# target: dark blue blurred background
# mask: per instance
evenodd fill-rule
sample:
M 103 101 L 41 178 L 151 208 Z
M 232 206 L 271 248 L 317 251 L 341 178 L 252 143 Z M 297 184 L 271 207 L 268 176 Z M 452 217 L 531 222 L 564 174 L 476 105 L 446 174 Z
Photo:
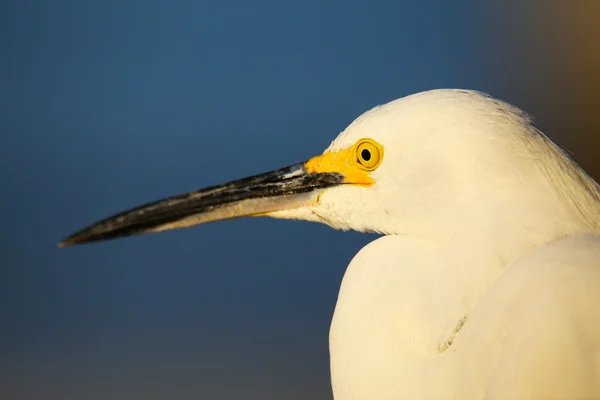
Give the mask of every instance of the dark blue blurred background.
M 328 399 L 329 394 L 328 329 L 342 275 L 353 254 L 374 236 L 338 232 L 316 224 L 266 219 L 244 219 L 80 247 L 57 249 L 58 240 L 101 217 L 147 201 L 295 163 L 321 152 L 348 123 L 372 106 L 431 88 L 456 87 L 483 90 L 534 113 L 542 130 L 563 144 L 590 173 L 598 178 L 600 54 L 597 1 L 505 1 L 493 7 L 482 1 L 255 1 L 41 1 L 5 1 L 0 4 L 0 176 L 2 223 L 0 247 L 0 398 L 124 399 L 195 398 Z

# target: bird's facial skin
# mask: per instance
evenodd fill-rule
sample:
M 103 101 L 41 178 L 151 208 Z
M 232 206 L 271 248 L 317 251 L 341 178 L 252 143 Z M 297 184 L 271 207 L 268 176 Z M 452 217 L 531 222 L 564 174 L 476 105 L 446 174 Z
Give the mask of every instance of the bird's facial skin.
M 332 172 L 341 174 L 344 178 L 343 183 L 364 186 L 372 186 L 375 182 L 370 173 L 380 165 L 383 159 L 383 146 L 371 139 L 361 139 L 357 143 L 350 147 L 335 151 L 329 151 L 320 156 L 315 157 L 309 160 L 305 165 L 306 170 L 310 173 L 321 173 Z
M 340 186 L 371 187 L 375 182 L 370 173 L 378 168 L 383 159 L 383 146 L 371 139 L 360 139 L 354 145 L 335 151 L 328 151 L 303 163 L 232 182 L 171 197 L 128 210 L 95 223 L 72 235 L 61 242 L 61 246 L 91 242 L 191 226 L 203 223 L 246 216 L 265 216 L 322 221 L 313 208 L 319 205 L 322 194 L 329 188 Z

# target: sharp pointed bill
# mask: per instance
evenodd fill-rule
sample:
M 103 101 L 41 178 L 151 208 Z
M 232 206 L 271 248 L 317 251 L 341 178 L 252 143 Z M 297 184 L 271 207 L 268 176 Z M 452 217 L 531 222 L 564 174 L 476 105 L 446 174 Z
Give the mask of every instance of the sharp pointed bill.
M 220 185 L 185 193 L 147 204 L 125 211 L 97 222 L 75 233 L 62 241 L 59 246 L 65 246 L 185 227 L 215 221 L 247 216 L 270 215 L 275 212 L 294 210 L 314 204 L 323 190 L 345 184 L 364 186 L 370 186 L 375 182 L 369 174 L 380 164 L 383 151 L 381 145 L 369 139 L 363 139 L 354 145 L 337 151 L 330 151 L 299 164 Z M 368 155 L 367 159 L 362 158 L 364 154 Z
M 306 167 L 307 163 L 301 163 L 292 166 L 227 183 L 178 195 L 137 207 L 99 221 L 75 233 L 62 241 L 59 246 L 66 246 L 179 228 L 220 220 L 264 214 L 271 212 L 292 209 L 304 206 L 315 200 L 320 190 L 344 183 L 344 175 L 334 172 L 309 172 Z

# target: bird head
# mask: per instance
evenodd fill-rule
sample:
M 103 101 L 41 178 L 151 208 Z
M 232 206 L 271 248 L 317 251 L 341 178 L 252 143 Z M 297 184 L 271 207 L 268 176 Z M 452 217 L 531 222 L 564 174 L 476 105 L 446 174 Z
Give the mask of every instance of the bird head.
M 436 90 L 405 97 L 375 108 L 363 114 L 347 127 L 322 154 L 295 165 L 220 185 L 194 191 L 150 203 L 128 210 L 95 223 L 65 239 L 60 245 L 69 245 L 191 226 L 202 223 L 247 216 L 264 216 L 321 222 L 338 229 L 350 229 L 388 234 L 433 235 L 437 233 L 449 234 L 450 225 L 456 232 L 479 221 L 477 231 L 488 229 L 485 224 L 493 219 L 520 220 L 520 212 L 532 214 L 540 195 L 553 196 L 546 189 L 551 186 L 551 174 L 544 170 L 568 161 L 554 145 L 530 124 L 530 119 L 518 109 L 477 92 L 454 90 Z M 571 166 L 572 173 L 577 174 L 577 167 Z M 549 213 L 539 213 L 546 218 Z

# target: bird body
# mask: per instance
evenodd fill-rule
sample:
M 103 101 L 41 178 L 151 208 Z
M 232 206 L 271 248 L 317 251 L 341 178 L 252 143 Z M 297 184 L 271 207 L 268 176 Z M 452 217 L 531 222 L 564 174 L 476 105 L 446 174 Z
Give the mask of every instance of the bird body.
M 600 235 L 580 235 L 560 239 L 532 249 L 498 273 L 478 281 L 458 276 L 464 269 L 453 270 L 455 258 L 446 253 L 437 255 L 430 244 L 401 236 L 385 236 L 364 247 L 350 263 L 343 280 L 330 332 L 330 347 L 332 384 L 336 399 L 561 399 L 598 398 L 600 388 Z
M 65 245 L 182 227 L 215 220 L 245 216 L 266 216 L 322 222 L 336 229 L 375 232 L 384 235 L 359 251 L 350 264 L 343 279 L 330 331 L 331 379 L 335 399 L 497 399 L 600 398 L 600 188 L 578 165 L 533 125 L 530 117 L 519 109 L 477 92 L 461 90 L 434 90 L 402 98 L 366 112 L 341 133 L 322 155 L 291 167 L 151 203 L 100 221 L 64 240 Z

